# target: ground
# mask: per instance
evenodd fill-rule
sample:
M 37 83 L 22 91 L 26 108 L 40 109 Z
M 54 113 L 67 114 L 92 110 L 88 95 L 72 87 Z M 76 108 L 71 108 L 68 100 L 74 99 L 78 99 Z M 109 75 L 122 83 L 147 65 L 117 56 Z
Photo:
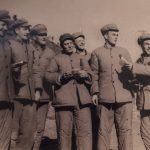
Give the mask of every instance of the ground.
M 136 109 L 136 107 L 134 104 L 133 109 L 133 150 L 145 150 L 143 143 L 140 136 L 140 117 L 139 113 Z M 50 130 L 48 131 L 46 131 L 45 136 L 48 135 L 50 136 L 48 137 L 52 137 L 51 140 L 49 138 L 45 138 L 42 143 L 41 145 L 41 149 L 39 150 L 57 150 L 57 140 L 55 139 L 56 137 L 56 130 L 55 121 L 53 119 L 55 118 L 51 117 L 53 118 L 52 120 L 54 121 L 48 121 L 47 124 L 47 130 Z M 117 143 L 114 137 L 115 137 L 115 133 L 114 131 L 116 130 L 114 130 L 112 136 L 111 149 L 113 150 L 117 150 L 117 146 L 116 142 Z M 97 149 L 94 146 L 93 150 Z M 48 129 L 48 124 L 50 125 Z M 52 113 L 51 110 L 50 112 Z M 51 134 L 50 132 L 51 129 Z M 49 132 L 49 134 L 47 133 Z

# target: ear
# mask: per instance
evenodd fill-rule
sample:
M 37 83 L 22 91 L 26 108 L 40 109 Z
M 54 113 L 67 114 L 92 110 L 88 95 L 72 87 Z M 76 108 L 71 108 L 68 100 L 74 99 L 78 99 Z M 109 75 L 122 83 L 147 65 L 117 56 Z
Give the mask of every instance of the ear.
M 106 33 L 102 36 L 104 36 L 104 39 L 108 39 L 108 33 Z
M 33 40 L 36 40 L 36 36 L 34 35 L 32 36 Z
M 19 28 L 15 28 L 14 30 L 17 35 L 19 32 Z

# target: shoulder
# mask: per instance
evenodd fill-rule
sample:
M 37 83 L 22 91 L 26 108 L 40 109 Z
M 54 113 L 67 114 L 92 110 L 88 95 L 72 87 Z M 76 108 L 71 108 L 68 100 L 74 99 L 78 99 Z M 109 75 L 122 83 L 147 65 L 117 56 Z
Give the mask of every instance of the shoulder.
M 105 49 L 104 46 L 101 46 L 92 51 L 91 56 L 96 55 L 97 56 L 101 54 L 104 50 Z
M 16 40 L 15 39 L 12 39 L 8 40 L 8 42 L 11 48 L 15 50 L 18 46 L 19 48 L 21 44 Z
M 125 48 L 118 46 L 114 47 L 119 51 L 123 52 L 124 53 L 129 53 L 129 51 Z
M 18 44 L 19 42 L 18 41 L 14 39 L 11 39 L 7 41 L 11 44 L 10 45 Z
M 47 46 L 45 50 L 46 50 L 45 53 L 50 57 L 54 57 L 56 55 L 54 51 L 50 48 Z

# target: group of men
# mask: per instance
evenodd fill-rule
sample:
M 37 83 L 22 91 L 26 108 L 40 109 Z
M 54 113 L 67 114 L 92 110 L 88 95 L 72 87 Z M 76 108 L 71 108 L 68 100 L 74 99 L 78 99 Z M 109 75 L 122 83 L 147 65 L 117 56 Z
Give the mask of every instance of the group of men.
M 132 63 L 129 52 L 125 49 L 116 45 L 119 31 L 118 27 L 114 24 L 107 24 L 101 28 L 101 33 L 105 40 L 105 44 L 95 50 L 90 54 L 85 48 L 85 36 L 82 32 L 77 32 L 73 34 L 67 33 L 62 34 L 59 39 L 61 50 L 56 51 L 56 46 L 52 45 L 47 39 L 47 29 L 45 25 L 39 23 L 31 28 L 27 20 L 15 18 L 13 21 L 9 15 L 9 12 L 1 9 L 0 14 L 0 87 L 0 150 L 39 150 L 44 130 L 45 122 L 47 114 L 49 101 L 52 100 L 52 103 L 55 108 L 58 139 L 58 150 L 72 150 L 72 131 L 74 130 L 76 142 L 76 146 L 78 150 L 92 150 L 93 140 L 93 134 L 92 127 L 92 123 L 91 108 L 92 104 L 97 106 L 97 114 L 98 118 L 97 145 L 97 150 L 110 150 L 110 137 L 113 125 L 115 124 L 117 134 L 119 150 L 132 150 L 132 102 L 136 91 L 137 95 L 137 107 L 140 111 L 141 117 L 141 134 L 146 150 L 150 150 L 150 65 L 150 34 L 143 34 L 138 39 L 138 43 L 141 47 L 143 52 L 137 63 Z M 13 33 L 9 37 L 8 33 Z

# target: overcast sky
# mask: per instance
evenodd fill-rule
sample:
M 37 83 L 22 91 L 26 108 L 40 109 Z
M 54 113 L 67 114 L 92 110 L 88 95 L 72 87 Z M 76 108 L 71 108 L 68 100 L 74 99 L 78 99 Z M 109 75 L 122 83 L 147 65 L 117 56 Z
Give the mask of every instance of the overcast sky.
M 47 26 L 49 34 L 53 35 L 57 38 L 61 34 L 66 32 L 73 33 L 78 31 L 82 31 L 86 36 L 87 49 L 90 51 L 103 44 L 104 40 L 99 31 L 102 26 L 108 23 L 113 23 L 117 24 L 120 30 L 119 34 L 119 38 L 118 45 L 127 48 L 131 54 L 133 61 L 138 57 L 140 53 L 140 49 L 137 43 L 137 39 L 143 30 L 150 33 L 150 0 L 0 0 L 0 9 L 5 9 L 9 10 L 11 14 L 17 14 L 20 18 L 24 17 L 33 25 L 40 23 L 44 24 Z

